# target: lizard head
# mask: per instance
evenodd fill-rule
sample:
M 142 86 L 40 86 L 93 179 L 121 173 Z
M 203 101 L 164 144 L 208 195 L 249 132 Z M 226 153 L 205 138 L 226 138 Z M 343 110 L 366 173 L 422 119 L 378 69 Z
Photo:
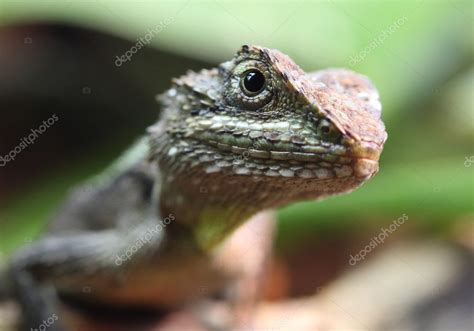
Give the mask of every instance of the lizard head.
M 232 194 L 222 194 L 237 200 L 248 197 L 250 202 L 266 207 L 275 207 L 295 200 L 317 198 L 352 190 L 378 171 L 378 160 L 387 136 L 381 118 L 381 107 L 376 90 L 367 78 L 345 69 L 331 69 L 307 74 L 287 56 L 276 50 L 255 46 L 243 46 L 233 59 L 223 63 L 218 68 L 189 73 L 173 81 L 173 87 L 158 98 L 164 110 L 160 123 L 150 130 L 162 168 L 181 173 L 180 177 L 187 178 L 187 190 L 193 181 L 206 191 L 227 192 L 233 190 Z

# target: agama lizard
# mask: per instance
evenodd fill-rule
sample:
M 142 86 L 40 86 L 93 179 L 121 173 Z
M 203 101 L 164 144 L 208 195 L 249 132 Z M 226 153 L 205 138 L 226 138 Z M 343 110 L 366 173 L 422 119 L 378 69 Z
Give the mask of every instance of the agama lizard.
M 216 267 L 211 261 L 212 254 L 234 230 L 259 211 L 276 208 L 299 200 L 318 199 L 353 190 L 377 173 L 380 154 L 387 136 L 381 118 L 381 106 L 377 91 L 367 78 L 345 69 L 334 69 L 305 73 L 287 56 L 276 50 L 255 46 L 243 46 L 233 58 L 213 69 L 190 72 L 172 81 L 172 88 L 157 97 L 162 111 L 158 122 L 150 127 L 146 136 L 137 143 L 99 180 L 74 190 L 52 223 L 43 239 L 19 250 L 12 258 L 8 274 L 13 291 L 22 306 L 28 329 L 36 327 L 56 313 L 55 306 L 61 299 L 111 307 L 141 307 L 163 309 L 181 306 L 201 297 L 219 294 L 233 281 L 233 275 Z M 209 284 L 204 294 L 192 289 L 199 283 Z M 50 326 L 48 330 L 65 330 L 60 321 Z M 94 288 L 93 292 L 85 294 L 84 287 Z

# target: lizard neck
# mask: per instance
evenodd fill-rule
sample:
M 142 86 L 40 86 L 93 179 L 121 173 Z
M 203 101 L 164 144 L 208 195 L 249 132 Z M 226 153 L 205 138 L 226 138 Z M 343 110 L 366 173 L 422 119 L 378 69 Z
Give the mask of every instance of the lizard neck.
M 203 168 L 197 169 L 192 169 L 184 172 L 171 174 L 164 170 L 160 198 L 160 211 L 162 215 L 173 214 L 179 224 L 189 229 L 201 249 L 210 250 L 226 238 L 238 227 L 256 213 L 262 209 L 260 202 L 247 198 L 252 196 L 251 192 L 252 186 L 245 188 L 246 184 L 239 180 L 207 174 Z
M 200 147 L 189 145 L 183 146 L 184 140 L 172 139 L 166 131 L 166 120 L 163 120 L 149 130 L 150 135 L 151 159 L 155 164 L 157 171 L 157 182 L 158 206 L 160 215 L 174 215 L 176 224 L 192 233 L 198 246 L 202 249 L 208 251 L 224 240 L 238 227 L 253 215 L 260 211 L 272 207 L 266 203 L 269 189 L 258 189 L 261 183 L 249 176 L 237 176 L 224 172 L 217 171 L 199 152 L 206 151 L 206 158 L 215 158 L 220 156 L 219 151 L 211 151 L 204 147 Z M 258 195 L 253 194 L 260 191 Z

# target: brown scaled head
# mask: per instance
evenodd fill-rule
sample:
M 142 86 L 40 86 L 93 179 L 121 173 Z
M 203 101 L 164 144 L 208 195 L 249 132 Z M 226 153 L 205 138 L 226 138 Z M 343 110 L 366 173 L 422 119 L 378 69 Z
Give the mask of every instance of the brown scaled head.
M 191 72 L 175 80 L 172 88 L 160 98 L 166 118 L 166 133 L 162 161 L 163 168 L 181 166 L 186 173 L 195 168 L 201 174 L 194 176 L 218 182 L 238 179 L 241 183 L 248 182 L 249 189 L 266 193 L 271 188 L 286 188 L 272 205 L 277 205 L 282 201 L 325 196 L 350 190 L 375 174 L 378 169 L 378 160 L 387 136 L 380 117 L 381 107 L 376 90 L 367 78 L 345 69 L 330 69 L 307 74 L 287 56 L 279 51 L 257 46 L 243 46 L 233 59 L 223 63 L 215 69 Z M 262 183 L 253 187 L 254 182 Z
M 244 63 L 250 59 L 266 63 L 273 76 L 278 76 L 275 80 L 279 82 L 280 99 L 291 100 L 295 106 L 294 111 L 301 109 L 315 115 L 315 122 L 319 122 L 314 131 L 322 137 L 327 136 L 327 143 L 331 144 L 336 154 L 349 156 L 354 159 L 354 174 L 362 178 L 374 175 L 378 169 L 378 161 L 387 137 L 384 125 L 381 119 L 381 105 L 377 91 L 368 78 L 346 69 L 331 69 L 309 73 L 304 72 L 297 64 L 286 55 L 277 50 L 269 49 L 257 46 L 243 46 L 234 62 L 234 66 Z M 278 109 L 285 108 L 270 104 L 266 107 Z M 330 135 L 337 137 L 336 141 L 330 139 Z M 275 102 L 278 97 L 274 97 L 271 101 Z M 320 143 L 325 143 L 323 138 Z

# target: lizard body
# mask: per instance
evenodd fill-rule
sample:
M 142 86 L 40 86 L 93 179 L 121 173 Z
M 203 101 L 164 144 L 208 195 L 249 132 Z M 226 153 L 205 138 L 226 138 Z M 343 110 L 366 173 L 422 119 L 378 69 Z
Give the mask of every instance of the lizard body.
M 185 304 L 200 297 L 220 293 L 239 273 L 221 267 L 215 258 L 221 244 L 237 228 L 257 212 L 305 199 L 320 199 L 355 189 L 378 172 L 378 160 L 386 138 L 377 91 L 367 78 L 344 69 L 332 69 L 306 74 L 287 56 L 278 51 L 256 46 L 243 46 L 233 59 L 213 69 L 192 72 L 173 80 L 172 87 L 158 98 L 161 108 L 160 120 L 148 129 L 148 135 L 137 143 L 101 183 L 76 190 L 61 209 L 44 238 L 21 250 L 12 258 L 11 273 L 16 292 L 31 327 L 49 315 L 57 301 L 57 295 L 107 305 L 169 308 Z M 206 284 L 206 294 L 195 292 L 196 284 Z M 94 289 L 93 293 L 83 294 L 84 285 Z

